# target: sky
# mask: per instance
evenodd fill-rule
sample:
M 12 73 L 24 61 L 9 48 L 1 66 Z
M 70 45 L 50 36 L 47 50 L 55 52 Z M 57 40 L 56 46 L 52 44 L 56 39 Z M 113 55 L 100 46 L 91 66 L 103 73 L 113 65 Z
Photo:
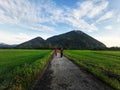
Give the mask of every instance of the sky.
M 15 44 L 19 44 L 39 36 L 45 39 L 49 38 L 49 37 L 67 32 L 68 32 L 72 30 L 78 30 L 82 31 L 96 39 L 102 42 L 107 46 L 109 47 L 116 46 L 120 47 L 120 0 L 0 0 L 0 43 Z

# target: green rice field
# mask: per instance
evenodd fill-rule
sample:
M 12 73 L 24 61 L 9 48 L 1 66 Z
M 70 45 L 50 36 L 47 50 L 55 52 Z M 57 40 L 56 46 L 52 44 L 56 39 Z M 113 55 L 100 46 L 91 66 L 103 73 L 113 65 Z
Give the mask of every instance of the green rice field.
M 0 50 L 0 90 L 6 89 L 7 90 L 30 90 L 31 86 L 35 81 L 38 77 L 44 68 L 52 54 L 52 51 L 50 50 Z
M 66 56 L 75 63 L 81 67 L 83 67 L 88 71 L 92 73 L 92 74 L 108 84 L 114 88 L 118 90 L 120 90 L 120 51 L 98 51 L 82 50 L 66 50 L 65 52 L 65 56 Z
M 14 50 L 7 49 L 9 50 L 2 50 L 1 48 L 0 53 L 0 90 L 5 90 L 3 89 L 12 90 L 30 90 L 32 85 L 33 85 L 38 78 L 42 71 L 45 67 L 49 60 L 49 59 L 53 53 L 51 50 Z M 109 85 L 116 89 L 120 90 L 120 51 L 100 51 L 82 50 L 65 50 L 64 53 L 65 57 L 66 56 L 72 61 L 81 67 L 85 68 L 88 71 Z

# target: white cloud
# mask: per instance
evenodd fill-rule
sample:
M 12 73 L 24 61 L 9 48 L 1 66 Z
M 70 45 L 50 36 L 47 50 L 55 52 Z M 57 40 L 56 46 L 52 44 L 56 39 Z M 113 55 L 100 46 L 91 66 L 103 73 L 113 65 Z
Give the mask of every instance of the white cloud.
M 73 12 L 73 16 L 77 19 L 78 19 L 78 20 L 82 18 L 80 17 L 86 16 L 89 11 L 93 8 L 93 2 L 91 1 L 86 1 L 82 3 L 80 3 L 79 1 L 78 6 L 76 9 L 70 10 Z
M 4 12 L 2 13 L 0 13 L 0 15 L 4 16 L 5 17 L 0 17 L 0 20 L 5 22 L 8 23 L 20 23 L 22 21 L 32 21 L 30 20 L 35 21 L 36 15 L 34 14 L 35 12 L 34 13 L 34 8 L 32 8 L 32 6 L 28 0 L 24 1 L 25 0 L 0 0 L 0 11 Z
M 4 24 L 15 24 L 25 26 L 25 24 L 27 28 L 28 27 L 34 30 L 45 30 L 43 31 L 47 30 L 48 32 L 48 30 L 52 31 L 52 28 L 54 31 L 54 28 L 50 26 L 49 27 L 46 25 L 45 25 L 41 23 L 47 22 L 50 20 L 46 21 L 45 16 L 41 16 L 43 15 L 41 14 L 45 15 L 45 13 L 43 14 L 42 12 L 44 11 L 41 11 L 45 8 L 46 10 L 46 7 L 41 4 L 40 6 L 36 6 L 33 4 L 28 0 L 0 0 L 0 22 Z M 34 27 L 33 25 L 34 23 Z
M 99 13 L 103 13 L 101 12 L 106 9 L 109 3 L 108 1 L 103 1 L 98 4 L 95 4 L 91 10 L 90 9 L 89 14 L 86 15 L 90 18 L 94 18 L 95 16 L 101 14 Z M 96 3 L 96 2 L 95 1 L 95 3 Z M 90 8 L 90 7 L 89 6 L 89 8 Z
M 93 1 L 87 0 L 89 1 L 85 1 L 82 3 L 78 2 L 80 3 L 77 3 L 77 8 L 73 9 L 68 9 L 68 11 L 66 10 L 67 13 L 67 17 L 62 17 L 64 18 L 63 21 L 73 26 L 74 28 L 83 30 L 87 31 L 91 31 L 89 32 L 93 31 L 98 30 L 98 29 L 95 24 L 96 23 L 88 23 L 88 21 L 87 21 L 82 17 L 87 17 L 88 19 L 88 20 L 95 17 L 96 16 L 102 13 L 102 11 L 106 9 L 109 3 L 109 2 L 105 0 L 99 1 L 101 0 L 95 1 L 97 0 L 91 0 Z
M 108 6 L 108 2 L 104 0 L 100 1 L 92 0 L 94 1 L 85 1 L 82 3 L 77 3 L 77 8 L 71 8 L 67 7 L 63 8 L 57 6 L 52 0 L 48 0 L 44 1 L 44 0 L 39 1 L 39 4 L 37 5 L 32 3 L 28 0 L 0 0 L 0 22 L 2 23 L 6 23 L 22 25 L 32 29 L 37 30 L 46 30 L 55 31 L 55 30 L 54 26 L 58 23 L 66 23 L 73 26 L 75 28 L 80 29 L 80 28 L 84 30 L 92 31 L 93 30 L 97 30 L 97 28 L 93 23 L 89 23 L 82 18 L 83 17 L 87 16 L 88 18 L 92 18 L 99 14 Z M 45 24 L 45 23 L 49 23 L 49 26 Z
M 97 30 L 97 26 L 96 28 L 95 24 L 91 23 L 90 24 L 86 21 L 83 19 L 81 18 L 88 15 L 88 11 L 89 13 L 93 8 L 97 8 L 95 7 L 95 3 L 92 1 L 86 1 L 82 3 L 78 3 L 77 6 L 77 8 L 72 8 L 66 7 L 63 9 L 64 8 L 59 8 L 55 6 L 53 7 L 55 8 L 49 9 L 49 13 L 51 10 L 51 12 L 53 16 L 52 16 L 48 19 L 47 20 L 51 19 L 52 21 L 53 19 L 54 23 L 60 23 L 58 22 L 63 23 L 64 23 L 74 27 L 75 29 L 79 29 L 88 31 L 92 31 Z M 102 1 L 100 5 L 101 6 L 105 9 L 102 4 L 104 3 Z M 99 10 L 99 14 L 101 11 L 103 10 Z M 105 5 L 107 6 L 106 3 Z
M 31 39 L 33 38 L 33 36 L 25 34 L 26 33 L 22 33 L 12 34 L 0 32 L 0 37 L 1 35 L 0 42 L 3 42 L 9 44 L 18 44 Z
M 30 39 L 30 36 L 24 33 L 19 33 L 16 35 L 12 35 L 12 38 L 15 38 L 13 39 L 17 41 L 22 40 L 26 40 Z
M 98 40 L 104 43 L 106 45 L 109 47 L 117 46 L 120 47 L 120 28 L 117 27 L 114 27 L 114 29 L 111 30 L 104 30 L 104 32 L 98 32 L 96 35 L 93 35 L 95 39 L 96 38 Z M 111 26 L 109 25 L 106 27 L 111 29 Z M 113 28 L 113 27 L 112 27 Z
M 114 16 L 114 12 L 112 11 L 110 11 L 106 13 L 97 20 L 97 22 L 103 21 L 111 18 Z
M 43 24 L 38 24 L 30 23 L 32 24 L 22 25 L 24 24 L 19 24 L 21 27 L 29 29 L 38 31 L 51 32 L 56 32 L 54 27 L 50 26 L 42 25 Z
M 97 36 L 99 37 L 94 37 L 97 39 L 102 42 L 106 45 L 108 46 L 106 47 L 112 47 L 115 46 L 113 47 L 118 46 L 119 47 L 120 46 L 120 42 L 118 37 L 106 36 Z
M 117 18 L 117 22 L 120 22 L 120 14 L 118 14 Z
M 104 27 L 106 28 L 104 29 L 111 30 L 114 28 L 110 25 Z
M 78 8 L 77 8 L 73 10 L 73 14 L 77 19 L 81 19 L 79 18 L 86 16 L 89 18 L 94 18 L 95 16 L 101 14 L 99 13 L 103 13 L 101 12 L 106 9 L 109 3 L 109 2 L 105 0 L 101 0 L 100 2 L 100 0 L 96 1 L 97 0 L 90 0 L 92 1 L 89 0 L 87 1 L 86 1 L 82 3 L 79 2 L 78 4 Z
M 79 30 L 82 30 L 90 32 L 94 30 L 97 30 L 97 27 L 93 24 L 89 24 L 82 19 L 77 20 L 77 19 L 72 18 L 74 17 L 69 18 L 71 17 L 67 18 L 65 18 L 65 22 L 69 23 L 71 25 L 75 28 Z
M 42 37 L 42 38 L 46 39 L 51 36 L 53 35 L 50 33 L 46 33 L 42 32 L 44 33 L 32 34 L 33 35 L 21 32 L 15 33 L 16 34 L 11 33 L 7 33 L 3 32 L 4 30 L 1 32 L 0 30 L 0 37 L 1 35 L 0 39 L 0 43 L 13 44 L 19 44 L 32 39 L 38 36 Z

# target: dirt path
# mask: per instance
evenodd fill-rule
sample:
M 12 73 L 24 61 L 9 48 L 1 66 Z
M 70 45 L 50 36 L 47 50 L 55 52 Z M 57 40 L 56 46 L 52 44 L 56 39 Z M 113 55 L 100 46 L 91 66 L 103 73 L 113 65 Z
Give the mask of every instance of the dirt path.
M 82 70 L 70 61 L 65 57 L 60 58 L 59 54 L 57 57 L 55 55 L 52 61 L 47 70 L 42 78 L 43 79 L 38 80 L 38 81 L 35 85 L 33 89 L 34 90 L 114 90 L 112 89 L 111 88 L 100 81 L 98 80 L 90 74 L 87 73 Z

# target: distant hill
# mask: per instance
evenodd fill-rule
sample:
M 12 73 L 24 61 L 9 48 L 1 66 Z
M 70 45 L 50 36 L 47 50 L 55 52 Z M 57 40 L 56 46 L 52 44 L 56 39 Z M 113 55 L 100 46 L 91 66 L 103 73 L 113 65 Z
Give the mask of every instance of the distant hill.
M 0 43 L 0 47 L 5 46 L 9 46 L 9 45 L 4 43 Z
M 3 43 L 0 43 L 0 48 L 4 48 L 2 49 L 7 48 L 5 49 L 9 48 L 13 48 L 17 46 L 15 45 L 11 45 Z
M 104 44 L 88 35 L 81 31 L 75 30 L 76 31 L 72 31 L 62 34 L 51 37 L 46 40 L 45 40 L 40 37 L 38 37 L 23 43 L 17 46 L 16 48 L 24 48 L 37 49 L 40 48 L 38 49 L 50 48 L 48 49 L 54 48 L 58 48 L 73 49 L 95 49 L 106 48 L 106 46 Z
M 32 48 L 36 49 L 39 49 L 47 47 L 46 46 L 46 42 L 43 38 L 39 37 L 37 37 L 33 39 L 25 42 L 21 44 L 17 45 L 16 49 L 17 48 L 28 49 L 34 49 Z

